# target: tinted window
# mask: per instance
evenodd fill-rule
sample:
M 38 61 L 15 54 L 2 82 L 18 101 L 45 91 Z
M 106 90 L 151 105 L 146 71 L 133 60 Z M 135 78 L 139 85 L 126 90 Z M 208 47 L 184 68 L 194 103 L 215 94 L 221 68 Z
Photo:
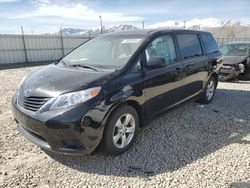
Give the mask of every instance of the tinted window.
M 150 57 L 151 58 L 157 57 L 164 58 L 167 65 L 168 64 L 175 62 L 176 58 L 175 46 L 174 45 L 173 39 L 171 35 L 163 35 L 153 40 L 146 49 L 146 57 L 148 61 Z
M 181 54 L 183 58 L 188 58 L 202 55 L 202 51 L 199 39 L 197 35 L 198 34 L 177 34 L 177 40 L 180 48 Z
M 206 49 L 206 51 L 208 54 L 213 53 L 218 51 L 218 47 L 216 42 L 215 41 L 213 37 L 210 33 L 201 33 L 201 37 L 203 42 Z

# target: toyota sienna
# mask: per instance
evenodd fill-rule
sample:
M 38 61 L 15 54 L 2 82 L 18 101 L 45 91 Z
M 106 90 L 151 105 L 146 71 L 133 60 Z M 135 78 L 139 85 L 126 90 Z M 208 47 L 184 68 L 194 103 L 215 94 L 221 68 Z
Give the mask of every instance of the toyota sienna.
M 25 78 L 13 98 L 13 112 L 19 132 L 29 140 L 43 149 L 64 154 L 90 154 L 99 146 L 106 152 L 110 154 L 120 154 L 124 152 L 132 145 L 140 128 L 142 127 L 159 114 L 183 102 L 193 98 L 204 104 L 210 103 L 214 96 L 218 81 L 218 69 L 217 65 L 221 60 L 221 54 L 211 33 L 202 31 L 184 30 L 136 30 L 131 31 L 112 33 L 99 36 L 81 45 L 67 55 L 58 62 L 37 70 Z

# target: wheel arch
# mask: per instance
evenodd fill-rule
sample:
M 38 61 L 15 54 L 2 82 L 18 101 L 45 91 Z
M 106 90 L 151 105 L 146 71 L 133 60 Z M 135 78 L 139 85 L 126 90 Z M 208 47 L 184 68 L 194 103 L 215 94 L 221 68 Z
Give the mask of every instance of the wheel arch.
M 142 109 L 141 105 L 137 102 L 132 100 L 127 100 L 129 101 L 126 101 L 122 104 L 126 104 L 133 107 L 137 112 L 139 119 L 139 127 L 142 128 L 144 123 L 144 118 Z
M 144 117 L 141 105 L 136 101 L 132 100 L 128 100 L 124 101 L 118 104 L 112 108 L 109 114 L 108 120 L 110 118 L 115 110 L 123 106 L 123 105 L 127 105 L 133 107 L 136 111 L 138 115 L 139 119 L 139 127 L 142 128 L 145 121 L 144 122 Z
M 211 76 L 214 77 L 214 78 L 216 82 L 216 87 L 217 87 L 219 79 L 219 77 L 218 73 L 214 72 L 211 74 L 210 75 L 208 79 L 208 81 Z

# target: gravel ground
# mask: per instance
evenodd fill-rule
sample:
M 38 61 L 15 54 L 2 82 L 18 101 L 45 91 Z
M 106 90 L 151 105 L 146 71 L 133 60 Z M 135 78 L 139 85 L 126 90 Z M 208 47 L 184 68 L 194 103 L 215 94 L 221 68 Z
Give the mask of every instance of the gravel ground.
M 218 89 L 213 104 L 203 106 L 193 102 L 189 102 L 180 106 L 174 110 L 161 116 L 142 130 L 134 146 L 122 156 L 108 156 L 99 152 L 89 156 L 74 157 L 70 156 L 62 156 L 50 153 L 46 153 L 22 137 L 18 132 L 11 111 L 11 99 L 23 76 L 37 68 L 32 67 L 0 71 L 0 94 L 1 98 L 0 107 L 0 187 L 119 187 L 231 187 L 240 187 L 238 182 L 244 183 L 247 188 L 250 182 L 250 88 L 250 82 L 219 83 Z

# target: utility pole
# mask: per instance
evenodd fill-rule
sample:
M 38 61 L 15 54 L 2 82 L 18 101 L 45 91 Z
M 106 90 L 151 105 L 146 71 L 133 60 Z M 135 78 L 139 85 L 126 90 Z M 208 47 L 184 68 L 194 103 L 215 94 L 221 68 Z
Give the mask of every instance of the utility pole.
M 60 31 L 60 38 L 61 42 L 62 56 L 64 56 L 65 55 L 64 48 L 63 35 L 62 26 L 61 24 Z
M 142 21 L 142 29 L 144 29 L 144 21 Z
M 103 34 L 103 28 L 102 17 L 103 16 L 99 15 L 100 23 L 101 30 L 101 34 Z
M 88 32 L 89 40 L 91 39 L 91 32 L 90 28 Z
M 26 45 L 24 35 L 23 26 L 21 26 L 22 37 L 23 45 L 25 55 L 25 59 L 27 63 L 28 61 L 28 59 Z
M 184 20 L 184 29 L 186 29 L 186 20 Z

